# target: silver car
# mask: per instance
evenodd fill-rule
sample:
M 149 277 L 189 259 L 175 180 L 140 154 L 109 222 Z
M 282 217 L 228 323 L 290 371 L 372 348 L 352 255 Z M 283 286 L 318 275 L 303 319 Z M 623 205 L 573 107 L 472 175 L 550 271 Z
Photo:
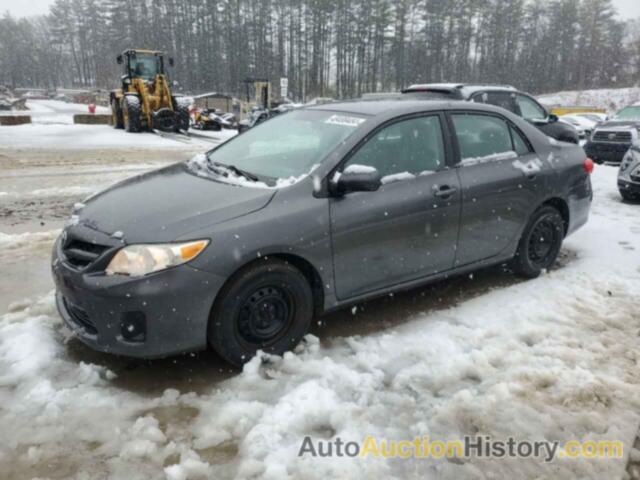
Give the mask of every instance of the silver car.
M 640 201 L 640 143 L 635 143 L 628 151 L 625 155 L 621 163 L 618 175 L 618 186 L 620 193 L 624 200 L 629 201 Z

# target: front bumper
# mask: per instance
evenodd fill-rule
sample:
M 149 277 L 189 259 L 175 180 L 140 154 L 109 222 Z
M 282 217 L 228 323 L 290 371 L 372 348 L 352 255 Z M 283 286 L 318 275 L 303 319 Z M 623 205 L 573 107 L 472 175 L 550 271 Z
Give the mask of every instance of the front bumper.
M 208 319 L 216 295 L 224 282 L 224 278 L 184 265 L 142 277 L 108 276 L 101 272 L 83 273 L 63 260 L 58 239 L 53 252 L 52 272 L 56 288 L 56 303 L 62 319 L 81 341 L 95 350 L 139 358 L 157 358 L 206 348 Z
M 618 187 L 620 191 L 625 191 L 631 193 L 631 194 L 640 196 L 640 182 L 635 182 L 624 179 L 619 177 L 618 180 Z
M 620 163 L 627 152 L 631 148 L 631 144 L 621 143 L 614 143 L 596 142 L 588 141 L 584 147 L 585 153 L 589 157 L 598 163 L 611 162 Z

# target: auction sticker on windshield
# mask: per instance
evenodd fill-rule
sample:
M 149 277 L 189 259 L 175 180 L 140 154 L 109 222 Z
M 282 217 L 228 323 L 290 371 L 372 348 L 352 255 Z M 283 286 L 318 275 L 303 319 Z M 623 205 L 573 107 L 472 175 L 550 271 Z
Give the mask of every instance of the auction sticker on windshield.
M 363 123 L 366 120 L 362 118 L 340 115 L 334 115 L 330 117 L 325 121 L 326 124 L 330 124 L 346 126 L 351 127 L 356 127 Z

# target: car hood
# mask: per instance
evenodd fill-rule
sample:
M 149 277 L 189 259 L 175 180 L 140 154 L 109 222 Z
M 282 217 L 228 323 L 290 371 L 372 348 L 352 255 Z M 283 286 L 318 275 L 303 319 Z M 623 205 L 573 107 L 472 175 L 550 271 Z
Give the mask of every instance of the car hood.
M 125 243 L 152 243 L 173 241 L 194 231 L 254 212 L 266 206 L 276 192 L 271 189 L 251 188 L 223 183 L 191 173 L 184 163 L 174 165 L 125 180 L 89 198 L 76 211 L 72 221 L 94 230 L 122 239 Z
M 640 121 L 634 120 L 625 120 L 627 121 L 619 120 L 606 121 L 608 122 L 601 123 L 596 127 L 600 129 L 616 127 L 617 128 L 629 128 L 640 129 Z

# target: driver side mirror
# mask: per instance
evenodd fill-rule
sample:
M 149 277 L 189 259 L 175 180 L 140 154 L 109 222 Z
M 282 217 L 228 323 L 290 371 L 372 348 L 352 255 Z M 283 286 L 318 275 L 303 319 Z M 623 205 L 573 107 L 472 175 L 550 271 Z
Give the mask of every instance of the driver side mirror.
M 548 117 L 548 122 L 550 123 L 554 123 L 559 121 L 559 117 L 557 115 L 553 114 L 549 114 Z
M 379 190 L 382 183 L 380 174 L 376 168 L 356 165 L 352 165 L 339 174 L 338 180 L 332 181 L 332 193 L 337 196 L 341 196 L 355 192 L 371 192 Z
M 122 55 L 118 55 L 116 58 L 117 64 L 121 65 L 122 63 L 123 65 L 123 57 Z

